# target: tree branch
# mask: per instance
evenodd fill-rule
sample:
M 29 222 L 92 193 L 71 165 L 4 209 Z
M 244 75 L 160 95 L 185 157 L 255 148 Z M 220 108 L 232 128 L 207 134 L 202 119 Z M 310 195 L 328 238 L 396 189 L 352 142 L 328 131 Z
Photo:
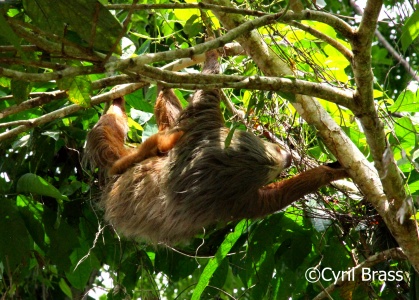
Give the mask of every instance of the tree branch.
M 128 4 L 115 4 L 105 5 L 106 8 L 110 10 L 116 10 L 118 9 L 123 10 L 127 10 L 131 9 L 136 10 L 146 10 L 169 9 L 194 9 L 213 10 L 218 11 L 218 10 L 230 13 L 237 14 L 257 16 L 263 16 L 269 14 L 264 12 L 252 10 L 235 8 L 216 5 L 206 4 L 201 2 L 199 3 L 175 3 L 153 4 L 138 4 L 134 5 Z
M 51 121 L 59 118 L 63 118 L 70 114 L 74 113 L 80 110 L 85 109 L 78 105 L 73 104 L 44 115 L 35 119 L 27 120 L 25 124 L 17 127 L 5 132 L 0 134 L 0 142 L 24 132 L 31 128 L 47 123 Z M 143 83 L 138 83 L 136 84 L 132 84 L 121 86 L 110 91 L 106 93 L 96 96 L 92 97 L 91 102 L 91 106 L 95 105 L 112 100 L 133 92 L 144 87 L 146 85 Z
M 0 67 L 0 75 L 6 77 L 13 79 L 18 80 L 33 82 L 46 82 L 54 80 L 58 80 L 67 77 L 71 77 L 83 75 L 103 73 L 105 68 L 97 66 L 86 66 L 76 67 L 68 66 L 62 70 L 44 73 L 40 74 L 36 73 L 30 73 L 18 71 Z
M 0 112 L 0 119 L 4 118 L 10 115 L 29 109 L 43 105 L 55 100 L 66 98 L 68 94 L 64 91 L 51 91 L 53 92 L 39 93 L 35 93 L 29 94 L 35 97 L 23 102 L 20 104 L 11 106 Z M 126 75 L 121 75 L 100 79 L 92 82 L 92 90 L 104 89 L 105 88 L 122 84 L 135 83 L 143 82 L 141 76 L 136 76 L 135 74 L 130 76 Z M 205 54 L 194 56 L 194 59 L 186 58 L 177 60 L 162 67 L 162 70 L 167 70 L 178 71 L 205 61 Z M 230 43 L 218 50 L 226 56 L 233 56 L 243 54 L 243 50 L 239 44 L 235 43 Z M 9 99 L 12 99 L 12 96 L 5 96 Z M 1 99 L 6 99 L 3 96 Z
M 166 71 L 145 65 L 136 70 L 142 75 L 160 82 L 162 85 L 170 87 L 181 87 L 191 89 L 235 88 L 241 88 L 263 90 L 278 91 L 303 94 L 318 97 L 346 107 L 353 101 L 351 90 L 343 90 L 332 87 L 328 84 L 324 83 L 316 83 L 295 79 L 258 76 L 243 76 L 227 75 L 189 74 Z
M 304 31 L 324 41 L 339 51 L 347 60 L 351 62 L 353 57 L 353 55 L 352 51 L 347 48 L 336 40 L 330 37 L 311 27 L 298 22 L 292 21 L 294 22 L 290 22 L 291 25 Z
M 404 68 L 412 77 L 415 80 L 419 82 L 419 76 L 418 76 L 416 71 L 414 71 L 410 65 L 394 48 L 386 39 L 381 33 L 378 29 L 375 29 L 375 34 L 378 40 L 388 51 L 393 58 Z M 363 15 L 362 9 L 354 2 L 356 1 L 351 0 L 350 3 L 351 5 L 354 9 L 357 14 L 361 16 Z
M 379 117 L 374 103 L 373 92 L 373 76 L 371 62 L 371 47 L 375 31 L 370 28 L 376 28 L 379 14 L 382 4 L 382 0 L 371 0 L 368 1 L 358 30 L 352 44 L 354 53 L 353 67 L 355 80 L 357 84 L 357 88 L 355 96 L 355 104 L 352 109 L 360 121 L 371 150 L 371 154 L 380 177 L 386 194 L 389 199 L 393 200 L 392 204 L 396 211 L 400 208 L 407 197 L 402 178 L 400 174 L 391 149 L 385 135 L 383 123 Z M 406 214 L 412 214 L 408 210 Z

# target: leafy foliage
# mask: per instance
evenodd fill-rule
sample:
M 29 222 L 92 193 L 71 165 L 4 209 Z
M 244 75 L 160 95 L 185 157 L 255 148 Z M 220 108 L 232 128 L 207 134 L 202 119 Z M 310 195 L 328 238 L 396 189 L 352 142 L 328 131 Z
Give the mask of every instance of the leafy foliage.
M 81 162 L 86 133 L 95 125 L 104 108 L 102 104 L 90 107 L 94 98 L 110 90 L 113 85 L 139 81 L 129 69 L 128 79 L 115 70 L 106 68 L 108 62 L 149 54 L 192 47 L 204 42 L 204 30 L 209 23 L 223 35 L 220 23 L 210 10 L 189 9 L 157 7 L 138 10 L 112 8 L 106 4 L 130 3 L 134 1 L 84 1 L 23 0 L 0 3 L 0 75 L 0 164 L 0 287 L 3 298 L 26 299 L 78 299 L 85 295 L 110 299 L 289 299 L 312 299 L 334 282 L 323 278 L 318 284 L 311 284 L 305 276 L 306 270 L 317 265 L 322 270 L 345 271 L 356 266 L 372 255 L 398 246 L 382 218 L 363 196 L 356 191 L 343 191 L 328 187 L 287 209 L 260 220 L 243 220 L 235 224 L 223 224 L 218 228 L 208 228 L 205 236 L 199 236 L 190 243 L 176 248 L 156 247 L 120 237 L 102 218 L 102 213 L 95 204 L 100 192 L 96 172 L 85 169 Z M 378 44 L 372 48 L 375 105 L 383 121 L 395 159 L 413 201 L 419 196 L 418 88 L 402 65 L 397 64 L 387 49 Z M 224 90 L 227 98 L 245 117 L 236 122 L 234 112 L 224 107 L 227 125 L 235 130 L 249 129 L 268 138 L 285 140 L 301 157 L 301 163 L 289 171 L 290 176 L 315 162 L 323 163 L 335 159 L 311 126 L 304 122 L 289 103 L 296 99 L 291 92 L 254 91 L 231 88 Z M 280 60 L 286 61 L 298 79 L 325 83 L 338 90 L 355 89 L 350 62 L 334 47 L 307 31 L 280 21 L 257 29 Z M 402 281 L 377 279 L 364 282 L 350 282 L 332 293 L 333 299 L 366 298 L 394 299 L 410 296 L 412 300 L 419 289 L 417 275 L 407 261 L 396 257 L 373 266 L 376 271 L 403 271 Z M 391 4 L 386 6 L 392 19 L 379 24 L 379 29 L 395 49 L 401 48 L 412 69 L 417 70 L 419 62 L 417 57 L 418 15 L 407 3 Z M 152 113 L 156 92 L 155 86 L 148 86 L 126 96 L 131 142 L 140 142 L 158 130 Z M 320 99 L 322 105 L 366 157 L 372 160 L 365 135 L 350 109 Z M 223 74 L 253 76 L 260 73 L 253 61 L 242 55 L 223 58 Z M 254 11 L 272 13 L 288 6 L 285 1 L 235 1 L 239 7 Z M 332 26 L 308 20 L 300 23 L 311 26 L 347 47 L 348 43 Z M 341 1 L 326 1 L 325 11 L 352 17 L 354 9 Z M 175 92 L 183 102 L 193 92 L 189 88 L 181 88 Z M 28 74 L 52 76 L 57 73 L 59 77 L 45 80 Z M 85 108 L 64 113 L 73 103 Z M 198 68 L 188 66 L 185 72 L 192 75 Z M 315 9 L 315 5 L 303 0 L 305 7 Z M 112 75 L 117 81 L 105 82 Z M 410 16 L 398 12 L 410 11 Z

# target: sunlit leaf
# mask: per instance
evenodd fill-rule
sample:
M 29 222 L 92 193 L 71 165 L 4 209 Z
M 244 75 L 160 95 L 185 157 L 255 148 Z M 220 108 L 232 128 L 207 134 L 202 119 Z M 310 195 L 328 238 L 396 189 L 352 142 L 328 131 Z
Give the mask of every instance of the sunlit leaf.
M 419 112 L 419 100 L 418 93 L 412 91 L 408 89 L 407 89 L 399 95 L 394 104 L 389 107 L 389 111 L 394 112 Z
M 72 297 L 72 293 L 71 289 L 64 279 L 62 278 L 59 282 L 59 286 L 61 290 L 62 290 L 65 295 L 67 295 L 70 299 L 74 298 Z
M 417 10 L 406 20 L 405 25 L 401 27 L 402 33 L 401 39 L 403 51 L 406 51 L 407 49 L 411 44 L 419 35 L 419 11 Z
M 31 173 L 27 173 L 19 178 L 17 185 L 17 191 L 20 193 L 31 193 L 39 195 L 52 197 L 58 199 L 68 201 L 67 196 L 61 194 L 56 188 L 41 177 Z
M 91 82 L 88 76 L 78 76 L 74 77 L 66 77 L 57 82 L 62 90 L 66 90 L 70 101 L 80 106 L 85 107 L 89 107 L 91 98 L 90 96 L 92 92 Z
M 221 264 L 223 259 L 226 257 L 230 250 L 234 245 L 242 234 L 246 226 L 246 220 L 243 220 L 237 224 L 233 232 L 227 235 L 227 236 L 216 252 L 215 257 L 210 260 L 204 269 L 195 288 L 191 300 L 199 300 L 202 293 L 207 286 L 212 276 L 217 269 Z

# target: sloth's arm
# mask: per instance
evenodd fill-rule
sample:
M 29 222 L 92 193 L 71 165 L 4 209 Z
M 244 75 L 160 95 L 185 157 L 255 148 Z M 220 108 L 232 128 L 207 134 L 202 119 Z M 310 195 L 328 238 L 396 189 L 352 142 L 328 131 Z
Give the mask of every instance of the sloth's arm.
M 321 187 L 326 185 L 333 181 L 348 177 L 347 172 L 342 167 L 333 165 L 331 166 L 323 165 L 304 172 L 282 181 L 272 183 L 259 189 L 258 194 L 258 199 L 250 204 L 248 209 L 243 217 L 250 218 L 259 218 L 283 209 L 295 201 L 300 199 L 306 195 L 315 192 Z

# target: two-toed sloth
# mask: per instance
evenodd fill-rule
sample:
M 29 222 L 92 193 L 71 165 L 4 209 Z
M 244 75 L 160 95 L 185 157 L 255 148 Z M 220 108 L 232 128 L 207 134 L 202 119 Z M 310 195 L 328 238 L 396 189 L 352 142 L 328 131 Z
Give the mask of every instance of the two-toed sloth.
M 202 233 L 204 227 L 221 222 L 226 222 L 247 218 L 259 218 L 282 209 L 302 197 L 335 180 L 348 176 L 342 167 L 321 166 L 304 172 L 289 179 L 268 184 L 276 178 L 282 170 L 290 166 L 291 155 L 275 144 L 264 141 L 248 132 L 235 130 L 229 143 L 225 141 L 229 139 L 229 130 L 225 127 L 220 108 L 220 90 L 198 90 L 183 111 L 179 101 L 170 89 L 162 89 L 159 94 L 155 107 L 155 115 L 160 130 L 134 150 L 124 147 L 127 125 L 123 99 L 117 99 L 88 135 L 86 147 L 86 158 L 109 177 L 101 197 L 101 202 L 105 212 L 105 219 L 113 225 L 117 231 L 128 237 L 138 238 L 155 243 L 175 244 L 189 239 L 198 233 Z M 203 74 L 215 74 L 219 72 L 218 56 L 216 51 L 211 51 L 206 54 L 206 60 L 203 70 Z

